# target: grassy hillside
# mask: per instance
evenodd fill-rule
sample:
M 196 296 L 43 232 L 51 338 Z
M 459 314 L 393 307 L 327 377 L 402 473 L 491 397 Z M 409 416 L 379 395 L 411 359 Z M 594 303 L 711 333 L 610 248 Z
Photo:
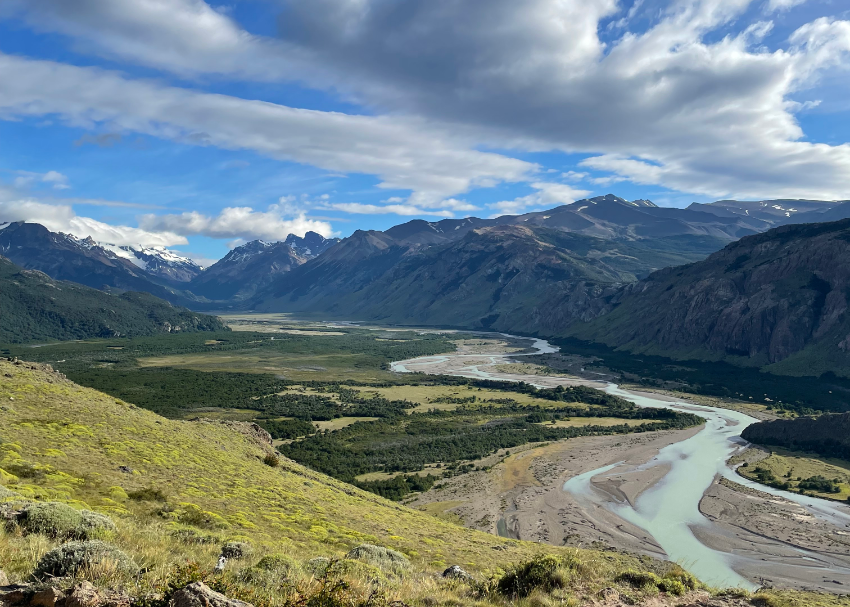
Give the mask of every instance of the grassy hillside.
M 74 283 L 54 280 L 42 272 L 21 269 L 4 257 L 0 258 L 0 343 L 20 343 L 25 342 L 82 339 L 97 337 L 137 336 L 174 332 L 221 331 L 227 329 L 218 318 L 192 312 L 187 309 L 174 306 L 163 300 L 146 293 L 127 292 L 120 295 L 114 295 Z
M 676 566 L 620 554 L 558 548 L 503 539 L 460 527 L 382 499 L 284 460 L 274 461 L 265 438 L 246 425 L 169 420 L 71 382 L 44 366 L 0 359 L 0 508 L 8 514 L 34 501 L 57 501 L 110 516 L 116 529 L 103 528 L 101 536 L 128 554 L 142 574 L 101 563 L 75 574 L 102 587 L 120 587 L 135 597 L 133 605 L 161 605 L 172 588 L 200 578 L 217 588 L 260 605 L 385 606 L 399 600 L 415 605 L 507 605 L 513 597 L 528 605 L 590 605 L 604 587 L 613 586 L 634 605 L 654 596 L 652 605 L 677 605 L 693 581 Z M 24 580 L 42 556 L 63 540 L 56 531 L 9 523 L 0 529 L 0 567 L 14 580 Z M 410 567 L 385 569 L 380 561 L 365 563 L 353 556 L 333 563 L 327 573 L 315 574 L 319 556 L 340 557 L 364 542 L 400 551 Z M 742 598 L 716 604 L 838 605 L 837 597 L 791 593 L 760 594 L 761 604 Z M 210 570 L 225 541 L 243 541 L 244 555 L 216 577 Z M 449 564 L 461 564 L 479 580 L 469 582 L 443 580 L 435 575 Z

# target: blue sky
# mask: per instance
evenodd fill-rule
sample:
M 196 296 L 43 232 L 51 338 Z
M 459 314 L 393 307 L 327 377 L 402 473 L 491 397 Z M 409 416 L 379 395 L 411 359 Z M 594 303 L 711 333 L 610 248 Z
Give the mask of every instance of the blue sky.
M 274 240 L 310 229 L 343 237 L 358 229 L 384 229 L 407 220 L 522 213 L 611 192 L 628 199 L 647 198 L 667 207 L 726 198 L 850 198 L 850 9 L 840 0 L 684 0 L 680 1 L 494 0 L 278 0 L 6 0 L 0 3 L 0 219 L 37 221 L 55 229 L 118 244 L 160 244 L 208 261 L 223 256 L 231 246 L 255 238 Z

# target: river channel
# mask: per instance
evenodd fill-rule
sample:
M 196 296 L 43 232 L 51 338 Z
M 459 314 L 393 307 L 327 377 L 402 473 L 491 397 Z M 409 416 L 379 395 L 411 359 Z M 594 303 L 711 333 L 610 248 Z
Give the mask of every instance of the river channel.
M 637 466 L 628 466 L 621 462 L 599 462 L 606 464 L 567 480 L 562 489 L 579 502 L 602 507 L 650 534 L 671 560 L 682 564 L 703 581 L 719 587 L 743 587 L 752 589 L 760 585 L 752 576 L 744 577 L 739 571 L 757 571 L 767 559 L 762 555 L 728 552 L 715 549 L 702 542 L 700 530 L 711 532 L 714 524 L 701 513 L 699 506 L 704 494 L 718 477 L 725 477 L 737 483 L 790 500 L 805 508 L 811 515 L 842 529 L 850 527 L 850 508 L 822 500 L 770 488 L 741 477 L 725 462 L 748 445 L 741 437 L 742 430 L 757 420 L 745 414 L 732 410 L 656 398 L 649 394 L 630 391 L 609 383 L 577 380 L 573 377 L 526 375 L 499 372 L 495 366 L 511 362 L 519 356 L 552 353 L 559 350 L 544 340 L 503 335 L 511 340 L 526 339 L 533 343 L 521 353 L 487 352 L 430 356 L 393 363 L 392 369 L 398 372 L 436 373 L 476 378 L 526 382 L 541 387 L 580 383 L 596 387 L 645 407 L 670 408 L 699 415 L 706 420 L 704 428 L 691 437 L 663 448 L 653 460 Z M 662 479 L 640 494 L 633 504 L 625 500 L 612 499 L 611 493 L 600 490 L 598 483 L 606 478 L 659 466 L 667 470 Z M 792 546 L 795 563 L 790 567 L 814 567 L 844 579 L 850 579 L 850 569 L 837 562 L 824 562 L 823 557 Z

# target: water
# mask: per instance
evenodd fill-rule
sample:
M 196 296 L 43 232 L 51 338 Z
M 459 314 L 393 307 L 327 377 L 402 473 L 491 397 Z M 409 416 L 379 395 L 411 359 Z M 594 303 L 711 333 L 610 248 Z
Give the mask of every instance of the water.
M 605 388 L 606 392 L 626 399 L 642 407 L 670 408 L 699 415 L 706 420 L 704 429 L 688 439 L 664 447 L 654 459 L 640 466 L 624 466 L 622 462 L 612 463 L 569 479 L 563 489 L 580 501 L 601 505 L 650 534 L 672 560 L 686 565 L 689 570 L 705 582 L 720 587 L 742 587 L 754 589 L 757 585 L 738 574 L 733 567 L 736 562 L 754 558 L 714 550 L 701 543 L 694 534 L 694 529 L 711 527 L 712 523 L 699 512 L 699 505 L 704 493 L 719 474 L 738 483 L 791 500 L 805 507 L 815 516 L 841 527 L 850 524 L 850 511 L 836 504 L 767 487 L 740 477 L 725 462 L 748 444 L 740 436 L 743 429 L 758 420 L 740 412 L 714 407 L 667 401 L 636 393 L 609 384 Z M 425 357 L 394 363 L 391 368 L 400 372 L 421 371 L 427 373 L 433 365 L 457 361 L 458 368 L 440 369 L 441 373 L 474 378 L 517 380 L 516 376 L 511 377 L 485 371 L 479 367 L 503 363 L 522 354 L 460 354 Z M 642 493 L 633 505 L 627 502 L 617 502 L 594 486 L 592 480 L 616 469 L 617 474 L 664 465 L 669 470 L 663 479 Z M 527 355 L 558 352 L 557 348 L 538 338 Z M 523 378 L 540 387 L 559 383 L 558 378 L 548 376 Z M 819 561 L 818 555 L 798 549 L 799 556 L 805 560 Z

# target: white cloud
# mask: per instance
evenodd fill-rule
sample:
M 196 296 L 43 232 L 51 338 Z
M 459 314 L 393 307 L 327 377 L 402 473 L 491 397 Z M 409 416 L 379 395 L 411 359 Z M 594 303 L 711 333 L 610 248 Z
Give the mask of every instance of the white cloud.
M 496 211 L 492 217 L 507 214 L 520 214 L 527 211 L 538 209 L 543 209 L 558 205 L 569 204 L 589 194 L 589 191 L 577 189 L 569 185 L 549 182 L 537 182 L 530 184 L 536 191 L 531 194 L 511 200 L 501 201 L 487 206 Z
M 353 115 L 292 108 L 274 104 L 163 86 L 144 81 L 130 81 L 115 73 L 0 54 L 0 118 L 54 115 L 72 125 L 87 127 L 104 124 L 114 130 L 133 131 L 189 144 L 255 151 L 276 158 L 309 164 L 332 171 L 372 174 L 381 177 L 381 188 L 412 190 L 416 201 L 431 201 L 482 186 L 524 179 L 536 165 L 497 154 L 480 152 L 443 130 L 415 120 Z
M 806 0 L 768 0 L 766 8 L 768 12 L 777 12 L 786 11 L 794 7 L 802 4 L 806 2 Z
M 26 171 L 16 171 L 16 176 L 14 180 L 15 187 L 21 189 L 25 189 L 30 187 L 37 183 L 42 183 L 50 185 L 54 189 L 61 190 L 70 188 L 67 177 L 61 173 L 52 170 L 45 173 L 41 173 Z
M 429 209 L 407 204 L 390 204 L 380 205 L 356 203 L 331 203 L 326 208 L 354 214 L 393 214 L 403 216 L 428 216 L 453 217 L 455 214 L 448 210 Z
M 89 217 L 78 216 L 69 204 L 48 204 L 32 198 L 19 198 L 14 191 L 0 189 L 0 222 L 24 221 L 43 225 L 51 231 L 68 233 L 81 238 L 91 237 L 98 241 L 118 245 L 132 245 L 165 246 L 179 245 L 189 243 L 185 237 L 169 231 L 154 232 L 128 226 L 107 224 Z
M 255 210 L 249 207 L 231 207 L 223 209 L 218 215 L 211 216 L 192 211 L 180 214 L 157 215 L 149 214 L 139 217 L 140 227 L 148 230 L 172 232 L 183 235 L 202 235 L 214 238 L 245 239 L 260 239 L 272 241 L 283 240 L 290 233 L 303 237 L 307 231 L 314 231 L 326 237 L 333 236 L 333 230 L 328 222 L 307 218 L 303 211 L 298 211 L 284 203 L 270 205 L 265 212 Z
M 595 154 L 586 166 L 619 172 L 612 175 L 706 195 L 729 196 L 842 198 L 850 188 L 850 146 L 808 142 L 794 114 L 801 106 L 788 98 L 815 85 L 821 72 L 846 66 L 850 40 L 849 22 L 821 18 L 802 27 L 784 44 L 769 50 L 762 46 L 770 22 L 746 23 L 753 0 L 671 0 L 654 15 L 652 28 L 640 33 L 627 33 L 607 46 L 599 38 L 600 24 L 612 23 L 612 31 L 628 26 L 634 11 L 622 17 L 617 0 L 551 0 L 406 0 L 404 11 L 389 0 L 281 0 L 286 8 L 279 20 L 281 40 L 252 35 L 201 0 L 20 0 L 13 5 L 32 26 L 73 36 L 80 50 L 126 59 L 192 78 L 212 74 L 255 80 L 297 80 L 345 94 L 379 113 L 391 111 L 394 119 L 297 115 L 296 110 L 270 109 L 209 96 L 191 97 L 184 110 L 160 98 L 153 104 L 158 116 L 175 116 L 154 129 L 155 117 L 117 102 L 103 78 L 93 83 L 108 99 L 66 113 L 38 97 L 22 103 L 80 121 L 117 121 L 122 128 L 237 149 L 245 148 L 338 171 L 379 174 L 387 186 L 414 190 L 407 204 L 422 208 L 468 189 L 523 178 L 529 167 L 495 165 L 495 158 L 470 155 L 471 141 L 502 149 L 557 150 Z M 310 150 L 312 136 L 287 137 L 288 122 L 311 123 L 304 129 L 334 128 L 346 135 L 317 137 L 319 150 Z M 768 11 L 786 10 L 801 0 L 767 0 Z M 461 135 L 463 151 L 438 161 L 442 144 L 454 150 Z M 157 96 L 183 97 L 160 87 Z M 410 149 L 424 146 L 426 161 Z M 215 121 L 197 118 L 208 111 Z M 366 132 L 372 132 L 378 145 L 371 144 Z M 267 134 L 259 123 L 272 124 Z M 409 132 L 418 134 L 406 145 Z

